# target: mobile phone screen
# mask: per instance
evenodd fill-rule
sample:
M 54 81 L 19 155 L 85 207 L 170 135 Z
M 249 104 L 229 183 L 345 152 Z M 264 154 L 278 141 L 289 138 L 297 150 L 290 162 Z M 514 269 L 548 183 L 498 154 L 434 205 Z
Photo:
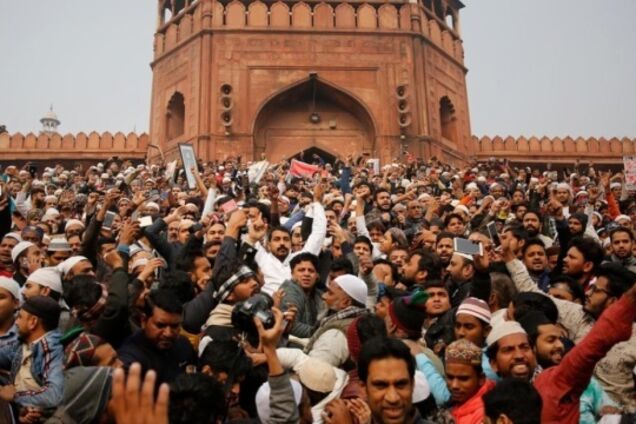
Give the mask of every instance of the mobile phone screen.
M 152 225 L 152 218 L 149 216 L 145 216 L 140 218 L 139 219 L 140 227 L 143 228 Z
M 221 206 L 222 211 L 227 215 L 229 215 L 238 207 L 236 201 L 234 200 L 230 200 L 228 201 L 223 203 Z
M 492 241 L 495 247 L 500 247 L 501 243 L 497 230 L 495 222 L 491 222 L 487 224 L 487 229 L 489 236 L 489 237 Z
M 106 229 L 111 229 L 112 225 L 113 222 L 116 215 L 115 213 L 111 211 L 107 211 L 106 213 L 102 227 Z
M 480 243 L 474 242 L 470 240 L 462 238 L 454 238 L 454 249 L 456 252 L 468 255 L 483 255 L 483 245 Z

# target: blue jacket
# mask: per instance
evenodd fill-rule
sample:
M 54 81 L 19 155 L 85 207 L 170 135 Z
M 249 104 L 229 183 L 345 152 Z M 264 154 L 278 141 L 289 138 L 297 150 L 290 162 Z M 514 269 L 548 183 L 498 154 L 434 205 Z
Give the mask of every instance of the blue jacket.
M 16 393 L 14 400 L 17 404 L 25 406 L 34 406 L 46 409 L 57 407 L 62 400 L 64 377 L 63 373 L 64 367 L 64 355 L 62 345 L 60 341 L 61 334 L 57 329 L 47 333 L 39 340 L 33 344 L 33 351 L 31 372 L 36 382 L 41 386 L 39 390 L 29 391 L 20 391 Z M 10 370 L 11 377 L 13 383 L 22 363 L 22 342 L 16 339 L 0 345 L 0 369 Z

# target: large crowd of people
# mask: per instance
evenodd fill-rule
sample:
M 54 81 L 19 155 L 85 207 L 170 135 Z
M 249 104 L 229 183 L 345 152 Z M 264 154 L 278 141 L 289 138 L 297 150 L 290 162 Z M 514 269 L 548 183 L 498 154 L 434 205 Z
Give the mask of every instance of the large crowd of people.
M 636 195 L 628 190 L 623 174 L 576 163 L 568 169 L 518 167 L 496 160 L 457 166 L 407 155 L 385 164 L 347 156 L 329 164 L 316 155 L 306 163 L 252 163 L 235 157 L 175 170 L 165 164 L 134 164 L 116 158 L 89 166 L 7 166 L 0 172 L 0 423 L 251 423 L 400 424 L 423 423 L 633 423 L 636 406 L 636 242 Z

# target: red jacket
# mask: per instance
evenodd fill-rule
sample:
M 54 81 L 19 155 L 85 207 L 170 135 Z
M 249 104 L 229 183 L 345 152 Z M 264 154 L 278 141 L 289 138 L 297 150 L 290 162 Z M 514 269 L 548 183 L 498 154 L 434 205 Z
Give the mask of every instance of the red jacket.
M 632 332 L 632 325 L 636 317 L 636 305 L 627 295 L 622 298 L 606 309 L 599 319 L 582 341 L 567 353 L 559 365 L 547 369 L 538 375 L 534 382 L 535 386 L 542 398 L 543 404 L 541 419 L 542 424 L 558 423 L 563 424 L 577 424 L 579 420 L 580 397 L 590 382 L 595 366 L 615 344 L 630 339 Z
M 487 379 L 478 392 L 465 402 L 451 409 L 451 413 L 454 419 L 456 424 L 482 424 L 485 414 L 482 396 L 492 389 L 496 384 L 492 381 Z

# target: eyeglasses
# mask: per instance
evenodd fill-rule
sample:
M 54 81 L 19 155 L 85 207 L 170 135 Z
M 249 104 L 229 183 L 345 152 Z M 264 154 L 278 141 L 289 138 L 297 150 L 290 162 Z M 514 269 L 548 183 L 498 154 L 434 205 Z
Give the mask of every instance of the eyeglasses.
M 611 293 L 607 290 L 599 287 L 595 285 L 591 285 L 588 291 L 590 295 L 592 295 L 598 293 L 604 293 L 608 296 L 611 296 Z

